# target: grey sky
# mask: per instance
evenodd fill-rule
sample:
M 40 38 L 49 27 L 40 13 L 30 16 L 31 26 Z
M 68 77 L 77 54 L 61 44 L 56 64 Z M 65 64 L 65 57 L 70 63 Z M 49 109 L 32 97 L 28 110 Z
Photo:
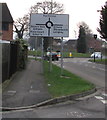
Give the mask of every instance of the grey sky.
M 65 14 L 69 14 L 70 18 L 69 20 L 70 22 L 69 21 L 70 25 L 69 23 L 70 33 L 69 31 L 70 35 L 69 38 L 75 38 L 75 34 L 77 38 L 78 34 L 78 29 L 77 24 L 82 21 L 83 21 L 87 24 L 89 25 L 90 29 L 92 29 L 92 30 L 95 34 L 99 34 L 98 33 L 96 29 L 98 26 L 99 28 L 99 19 L 100 13 L 97 12 L 98 9 L 99 11 L 104 4 L 105 4 L 106 0 L 52 0 L 63 4 L 64 4 Z M 28 13 L 29 9 L 32 5 L 34 5 L 38 2 L 45 1 L 43 0 L 0 0 L 0 2 L 6 2 L 9 8 L 14 20 L 14 22 L 17 18 L 22 17 L 23 17 L 25 13 L 26 14 Z M 74 31 L 76 31 L 77 34 L 76 35 Z

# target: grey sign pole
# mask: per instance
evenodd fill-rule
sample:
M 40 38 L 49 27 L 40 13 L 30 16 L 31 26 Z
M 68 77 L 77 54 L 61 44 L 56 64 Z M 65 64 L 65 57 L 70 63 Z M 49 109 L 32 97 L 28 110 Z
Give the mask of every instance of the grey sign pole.
M 61 77 L 63 74 L 63 37 L 61 37 Z
M 50 57 L 49 55 L 50 59 L 48 60 L 50 60 L 49 67 L 49 72 L 52 72 L 52 36 L 50 39 Z
M 43 44 L 44 46 L 44 38 L 42 36 L 42 57 L 41 55 L 42 59 L 42 73 L 43 71 L 43 63 L 44 51 Z

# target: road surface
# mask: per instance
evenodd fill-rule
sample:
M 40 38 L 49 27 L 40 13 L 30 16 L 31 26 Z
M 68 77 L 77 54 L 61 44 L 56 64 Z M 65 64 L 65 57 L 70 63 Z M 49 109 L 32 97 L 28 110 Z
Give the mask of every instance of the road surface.
M 64 62 L 63 65 L 64 69 L 65 69 L 85 79 L 93 83 L 99 88 L 105 87 L 105 74 L 106 70 L 105 69 L 105 65 L 97 64 L 87 61 L 90 59 L 88 58 L 66 58 L 62 61 Z M 58 65 L 59 67 L 61 63 L 60 61 L 55 61 L 54 64 Z
M 6 112 L 3 112 L 3 118 L 101 118 L 105 118 L 105 104 L 99 100 L 95 98 L 95 96 L 89 98 L 87 98 L 83 100 L 74 101 L 70 101 L 63 103 L 62 103 L 55 105 L 43 107 L 31 109 L 22 110 L 10 112 L 11 111 Z M 99 119 L 101 120 L 103 119 Z

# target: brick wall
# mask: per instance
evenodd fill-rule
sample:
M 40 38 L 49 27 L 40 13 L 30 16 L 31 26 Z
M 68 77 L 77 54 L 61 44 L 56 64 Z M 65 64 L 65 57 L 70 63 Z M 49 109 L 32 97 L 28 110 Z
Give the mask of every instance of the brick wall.
M 2 31 L 2 40 L 10 40 L 8 41 L 13 40 L 13 23 L 11 23 L 10 22 L 8 31 Z

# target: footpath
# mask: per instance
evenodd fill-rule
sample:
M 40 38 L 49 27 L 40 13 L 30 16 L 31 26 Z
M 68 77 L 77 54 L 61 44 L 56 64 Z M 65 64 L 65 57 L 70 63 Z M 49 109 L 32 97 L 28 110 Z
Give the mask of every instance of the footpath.
M 43 73 L 42 63 L 40 61 L 30 60 L 25 70 L 20 71 L 16 73 L 16 74 L 12 79 L 10 83 L 7 88 L 3 91 L 2 98 L 2 109 L 3 111 L 12 110 L 25 109 L 38 107 L 46 105 L 54 104 L 67 101 L 70 100 L 76 100 L 76 99 L 90 95 L 96 92 L 96 88 L 93 89 L 79 94 L 75 94 L 67 96 L 63 96 L 58 98 L 52 98 L 50 94 L 48 92 L 46 83 L 44 78 Z
M 46 86 L 47 86 L 44 80 L 42 66 L 41 62 L 33 60 L 30 60 L 28 63 L 28 64 L 25 70 L 19 71 L 18 71 L 11 81 L 8 87 L 3 91 L 2 100 L 2 107 L 14 108 L 15 107 L 24 107 L 34 105 L 47 100 L 51 98 L 51 95 L 49 94 Z

